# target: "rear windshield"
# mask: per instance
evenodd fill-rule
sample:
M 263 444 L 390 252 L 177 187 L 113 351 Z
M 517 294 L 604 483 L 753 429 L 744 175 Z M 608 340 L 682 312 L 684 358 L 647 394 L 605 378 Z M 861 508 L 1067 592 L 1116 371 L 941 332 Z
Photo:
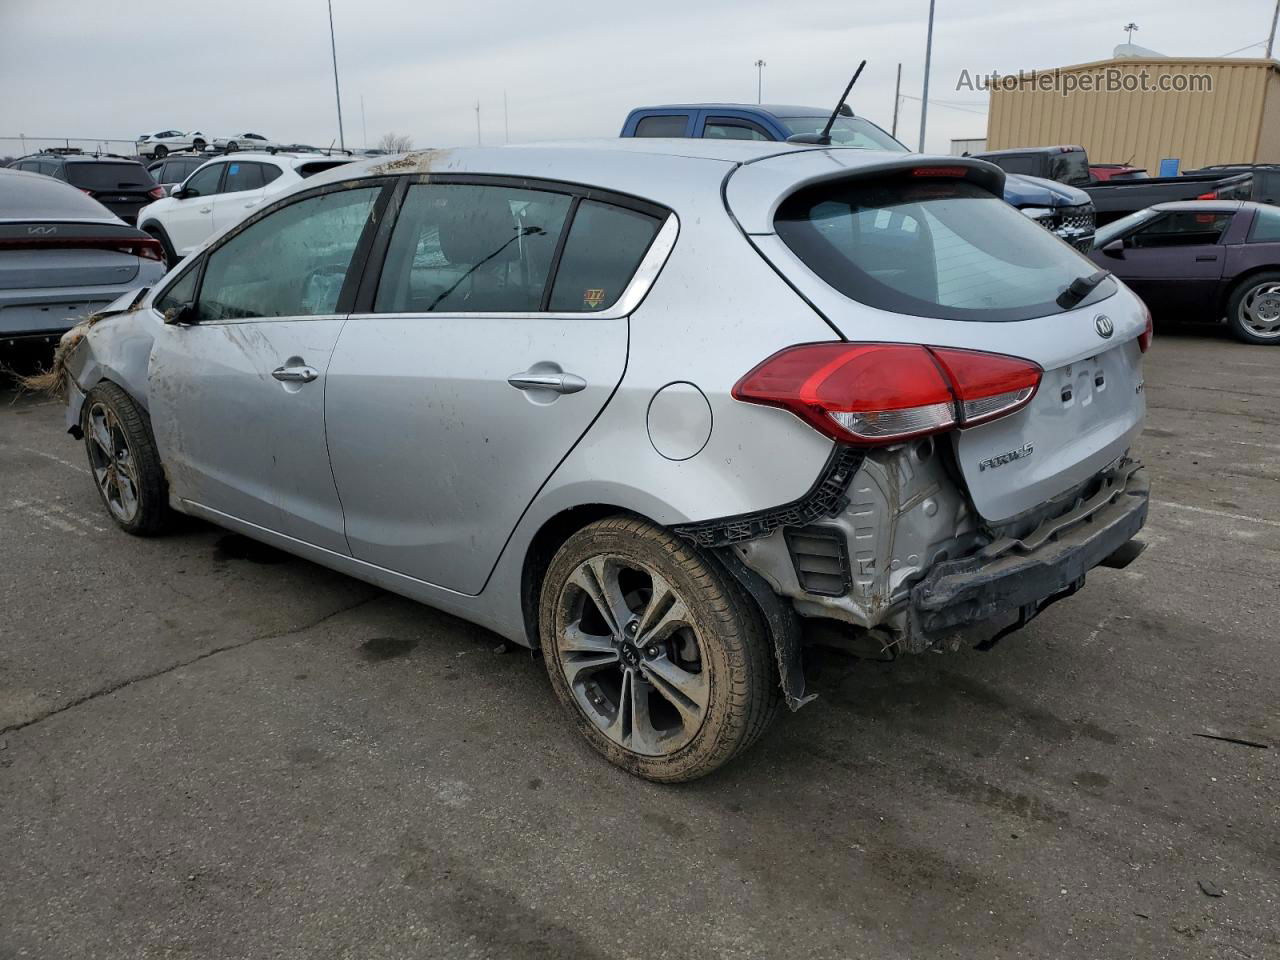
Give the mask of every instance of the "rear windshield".
M 824 281 L 853 300 L 896 313 L 961 320 L 1012 321 L 1064 312 L 1055 300 L 1075 279 L 1093 274 L 1097 266 L 1004 201 L 976 185 L 958 180 L 917 180 L 901 178 L 849 181 L 823 184 L 797 192 L 781 205 L 775 223 L 778 235 L 794 253 Z M 1108 278 L 1072 309 L 1112 295 L 1118 287 Z
M 300 177 L 307 178 L 323 171 L 351 162 L 351 159 L 334 159 L 332 160 L 326 160 L 310 161 L 302 164 L 296 167 L 296 171 Z M 268 182 L 276 177 L 270 177 L 267 181 Z
M 830 135 L 832 144 L 857 148 L 898 152 L 908 152 L 908 148 L 876 125 L 862 118 L 850 117 L 838 117 L 832 125 Z M 780 118 L 792 135 L 821 133 L 827 122 L 827 116 Z
M 96 190 L 112 190 L 154 186 L 155 182 L 150 173 L 141 164 L 134 162 L 71 162 L 66 164 L 67 181 L 78 187 Z

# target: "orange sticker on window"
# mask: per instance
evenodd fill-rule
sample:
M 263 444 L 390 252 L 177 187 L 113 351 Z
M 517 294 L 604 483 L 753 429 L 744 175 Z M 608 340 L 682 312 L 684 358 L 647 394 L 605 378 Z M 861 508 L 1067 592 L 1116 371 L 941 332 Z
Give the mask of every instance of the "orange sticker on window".
M 584 303 L 592 309 L 598 308 L 605 298 L 605 293 L 604 289 L 595 288 L 584 291 Z

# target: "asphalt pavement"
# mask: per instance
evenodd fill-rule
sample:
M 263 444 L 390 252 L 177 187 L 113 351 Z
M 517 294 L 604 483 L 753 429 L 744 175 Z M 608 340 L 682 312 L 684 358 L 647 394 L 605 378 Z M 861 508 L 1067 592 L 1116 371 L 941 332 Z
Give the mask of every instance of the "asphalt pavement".
M 612 768 L 580 741 L 552 696 L 541 662 L 482 629 L 195 521 L 163 539 L 134 539 L 116 530 L 97 499 L 81 445 L 64 434 L 59 405 L 0 389 L 0 958 L 528 957 L 1197 958 L 1280 958 L 1280 350 L 1240 345 L 1209 329 L 1159 331 L 1147 364 L 1148 425 L 1139 453 L 1151 470 L 1154 496 L 1145 554 L 1125 571 L 1094 571 L 1085 589 L 986 653 L 970 650 L 877 663 L 825 650 L 810 665 L 819 699 L 775 725 L 757 748 L 711 778 L 675 788 L 646 784 Z

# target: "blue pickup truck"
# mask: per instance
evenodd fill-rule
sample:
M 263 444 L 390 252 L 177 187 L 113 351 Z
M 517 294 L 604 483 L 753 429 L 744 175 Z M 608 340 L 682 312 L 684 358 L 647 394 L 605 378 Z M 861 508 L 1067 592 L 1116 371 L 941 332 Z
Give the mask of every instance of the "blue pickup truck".
M 816 107 L 722 103 L 701 103 L 643 107 L 632 110 L 622 128 L 622 137 L 668 137 L 784 141 L 796 135 L 820 134 L 832 111 Z M 1095 217 L 1094 206 L 1088 194 L 1076 187 L 1042 178 L 1013 174 L 1006 174 L 1005 200 L 1080 250 L 1087 252 L 1092 247 Z M 855 115 L 847 105 L 842 105 L 830 129 L 830 140 L 833 145 L 906 153 L 909 149 L 871 121 Z

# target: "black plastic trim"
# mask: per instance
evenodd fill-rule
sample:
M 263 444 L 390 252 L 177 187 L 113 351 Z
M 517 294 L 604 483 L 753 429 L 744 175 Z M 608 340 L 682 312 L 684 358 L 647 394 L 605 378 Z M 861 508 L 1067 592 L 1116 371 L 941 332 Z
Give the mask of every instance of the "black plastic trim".
M 800 527 L 838 515 L 848 504 L 847 489 L 863 459 L 864 453 L 854 447 L 836 444 L 814 485 L 803 497 L 778 507 L 672 527 L 674 532 L 703 548 L 721 547 L 764 537 L 781 527 Z

